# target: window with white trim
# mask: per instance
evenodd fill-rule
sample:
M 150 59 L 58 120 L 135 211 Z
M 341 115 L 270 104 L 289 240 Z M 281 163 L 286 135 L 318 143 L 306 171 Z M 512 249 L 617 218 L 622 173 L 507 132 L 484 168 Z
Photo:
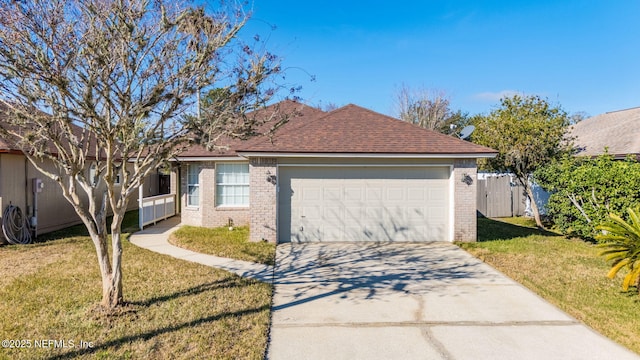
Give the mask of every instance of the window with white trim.
M 96 186 L 98 182 L 97 173 L 97 165 L 94 161 L 90 166 L 89 168 L 88 175 L 88 179 L 89 183 L 92 187 Z
M 227 206 L 231 207 L 235 206 L 240 207 L 249 206 L 249 163 L 218 163 L 216 166 L 216 206 Z
M 187 170 L 187 206 L 199 206 L 199 181 L 200 167 L 197 165 L 188 165 Z

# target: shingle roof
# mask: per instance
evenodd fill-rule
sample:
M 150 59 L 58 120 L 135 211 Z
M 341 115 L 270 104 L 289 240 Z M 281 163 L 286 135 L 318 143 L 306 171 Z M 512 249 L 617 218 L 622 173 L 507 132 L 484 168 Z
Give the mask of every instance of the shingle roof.
M 7 137 L 0 137 L 0 153 L 4 153 L 23 154 L 23 150 L 19 143 L 19 139 L 9 136 Z M 79 139 L 83 139 L 82 148 L 96 149 L 96 138 L 90 134 L 83 134 L 83 128 L 72 123 L 70 124 L 73 134 Z M 0 127 L 7 131 L 16 130 L 22 133 L 26 128 L 10 124 L 6 121 L 6 117 L 8 114 L 6 105 L 0 102 Z M 54 155 L 59 155 L 59 150 L 52 140 L 47 140 L 45 151 L 49 154 Z M 68 151 L 72 146 L 67 139 L 63 136 L 60 143 L 61 146 Z M 50 130 L 60 129 L 55 123 L 49 127 Z M 106 156 L 105 149 L 101 149 L 101 158 Z M 43 116 L 49 116 L 48 114 L 42 113 Z M 93 159 L 93 156 L 88 156 L 88 158 Z
M 0 138 L 0 152 L 9 152 L 15 150 L 20 150 L 13 146 L 12 146 L 4 140 L 5 139 Z
M 640 107 L 606 113 L 589 118 L 574 125 L 569 135 L 576 138 L 574 141 L 580 150 L 578 155 L 591 156 L 603 154 L 607 148 L 609 154 L 623 156 L 630 154 L 640 154 Z
M 443 155 L 448 154 L 492 155 L 497 153 L 495 150 L 464 141 L 457 138 L 421 128 L 417 126 L 358 106 L 351 104 L 326 114 L 295 124 L 289 124 L 278 131 L 272 139 L 256 139 L 245 143 L 238 148 L 239 152 L 305 153 L 355 153 L 388 154 L 426 154 Z
M 11 152 L 16 152 L 21 153 L 20 148 L 16 145 L 14 141 L 10 141 L 10 139 L 0 137 L 0 152 L 4 153 Z M 0 102 L 0 126 L 6 126 L 5 120 L 6 114 L 6 105 Z
M 280 115 L 288 117 L 288 121 L 278 132 L 287 127 L 292 126 L 296 126 L 299 122 L 325 114 L 325 112 L 298 102 L 290 100 L 285 100 L 257 111 L 258 116 L 273 117 Z M 203 146 L 197 145 L 192 146 L 188 149 L 180 154 L 180 158 L 199 157 L 237 157 L 236 149 L 244 145 L 248 141 L 227 137 L 222 137 L 215 144 L 223 148 L 214 149 L 210 151 Z M 258 129 L 258 131 L 266 131 L 271 124 L 266 122 L 265 129 Z M 249 141 L 264 138 L 264 136 L 259 136 L 255 139 L 250 139 Z
M 217 144 L 228 148 L 209 151 L 201 146 L 193 146 L 180 154 L 180 158 L 227 157 L 237 157 L 239 152 L 280 153 L 302 153 L 401 154 L 452 155 L 461 154 L 490 156 L 497 153 L 495 150 L 422 128 L 376 112 L 351 104 L 327 113 L 300 103 L 286 100 L 265 109 L 266 114 L 289 114 L 289 121 L 274 133 L 273 137 L 261 136 L 245 141 L 229 138 L 222 138 Z M 13 150 L 9 144 L 0 139 L 0 151 Z

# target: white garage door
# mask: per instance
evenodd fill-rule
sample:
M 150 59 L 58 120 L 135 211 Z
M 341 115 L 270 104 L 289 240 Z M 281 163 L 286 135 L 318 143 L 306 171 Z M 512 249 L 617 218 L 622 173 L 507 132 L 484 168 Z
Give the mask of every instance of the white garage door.
M 279 172 L 279 194 L 278 223 L 279 242 L 337 241 L 449 241 L 449 183 L 450 167 L 291 167 L 281 166 Z

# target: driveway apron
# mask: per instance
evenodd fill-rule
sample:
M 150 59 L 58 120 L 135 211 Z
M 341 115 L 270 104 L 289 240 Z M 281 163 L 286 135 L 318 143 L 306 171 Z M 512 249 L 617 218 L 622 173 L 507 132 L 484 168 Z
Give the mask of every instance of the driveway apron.
M 439 242 L 422 244 L 408 243 L 330 243 L 284 244 L 278 246 L 274 281 L 275 287 L 270 338 L 267 357 L 274 360 L 287 359 L 581 359 L 640 359 L 637 355 L 602 336 L 551 305 L 527 289 L 452 244 Z

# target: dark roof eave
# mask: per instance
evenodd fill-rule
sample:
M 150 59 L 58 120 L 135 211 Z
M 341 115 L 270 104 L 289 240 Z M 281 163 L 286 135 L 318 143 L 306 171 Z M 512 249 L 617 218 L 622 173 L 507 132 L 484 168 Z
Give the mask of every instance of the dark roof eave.
M 21 155 L 24 155 L 23 151 L 15 149 L 0 149 L 0 153 L 3 154 Z
M 343 158 L 347 157 L 358 158 L 405 158 L 448 159 L 452 158 L 456 159 L 487 158 L 494 158 L 498 152 L 459 153 L 382 153 L 360 152 L 341 153 L 335 152 L 274 152 L 260 151 L 240 150 L 236 152 L 240 156 L 248 158 L 253 157 L 304 157 Z

